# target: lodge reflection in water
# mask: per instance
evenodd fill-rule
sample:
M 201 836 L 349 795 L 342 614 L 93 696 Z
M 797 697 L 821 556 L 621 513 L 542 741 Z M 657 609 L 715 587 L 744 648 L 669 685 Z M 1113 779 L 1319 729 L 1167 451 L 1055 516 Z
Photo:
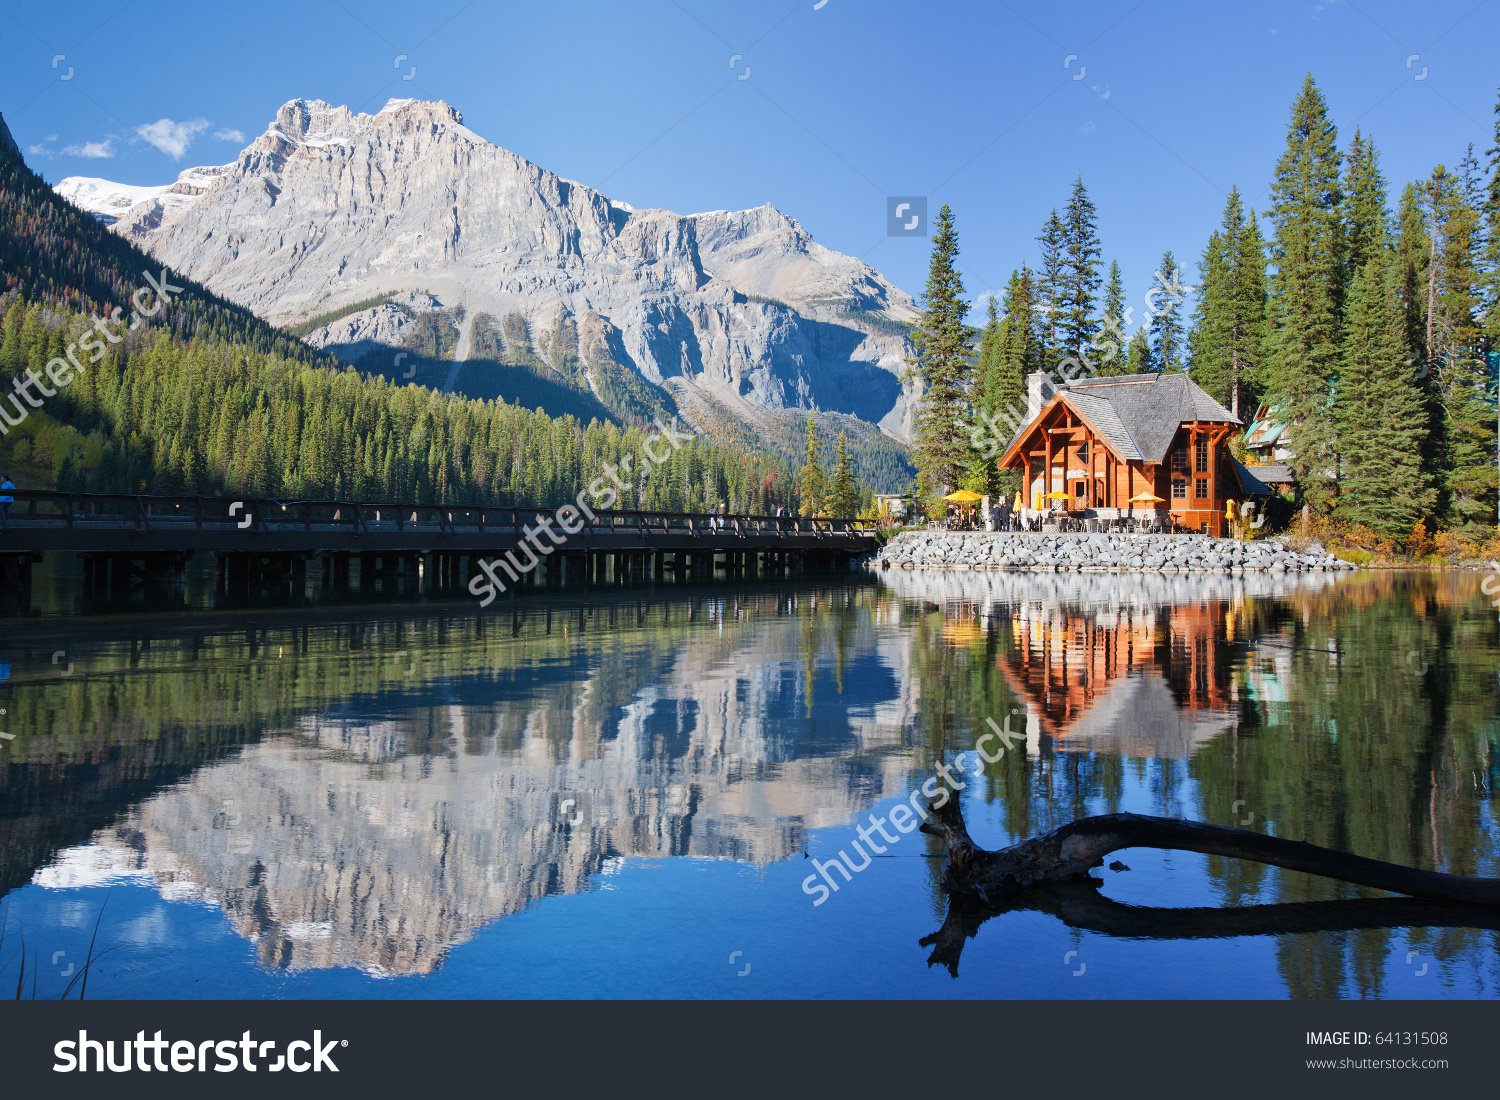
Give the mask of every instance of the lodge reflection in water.
M 1231 651 L 1223 645 L 1224 615 L 1217 607 L 1199 604 L 1144 608 L 1085 609 L 1023 603 L 1015 607 L 1011 643 L 997 659 L 1013 691 L 1040 717 L 1042 732 L 1055 739 L 1060 751 L 1116 752 L 1132 757 L 1185 758 L 1199 744 L 1223 732 L 1232 722 Z

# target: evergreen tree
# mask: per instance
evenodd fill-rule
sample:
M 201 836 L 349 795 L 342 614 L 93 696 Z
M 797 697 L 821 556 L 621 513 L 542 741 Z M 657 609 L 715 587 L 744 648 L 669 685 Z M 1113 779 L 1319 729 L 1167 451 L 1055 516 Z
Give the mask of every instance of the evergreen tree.
M 1431 515 L 1438 496 L 1422 454 L 1426 429 L 1425 398 L 1416 375 L 1408 366 L 1405 326 L 1398 291 L 1398 270 L 1394 256 L 1381 250 L 1355 273 L 1347 296 L 1342 361 L 1332 414 L 1341 464 L 1337 514 L 1387 537 L 1403 538 L 1415 523 Z
M 1126 320 L 1125 290 L 1118 261 L 1112 261 L 1104 293 L 1102 318 L 1102 332 L 1095 345 L 1095 353 L 1092 357 L 1095 373 L 1102 375 L 1122 375 L 1128 371 L 1128 348 L 1129 338 L 1125 331 Z
M 1035 307 L 1040 319 L 1041 354 L 1047 369 L 1055 366 L 1060 359 L 1066 356 L 1062 335 L 1062 323 L 1065 295 L 1065 252 L 1067 236 L 1063 223 L 1054 207 L 1036 240 L 1041 247 L 1041 265 L 1037 275 L 1037 300 Z
M 1490 176 L 1484 203 L 1484 220 L 1487 242 L 1487 308 L 1485 328 L 1491 352 L 1500 351 L 1500 96 L 1495 105 L 1494 144 L 1488 151 Z
M 1266 299 L 1264 247 L 1253 211 L 1246 215 L 1237 188 L 1231 188 L 1220 228 L 1211 235 L 1200 266 L 1200 284 L 1189 348 L 1195 382 L 1239 417 L 1241 396 L 1251 397 L 1263 356 Z
M 1164 373 L 1179 372 L 1183 369 L 1182 358 L 1184 339 L 1181 315 L 1181 300 L 1161 291 L 1157 297 L 1150 325 L 1152 340 L 1152 358 L 1157 370 Z M 1162 278 L 1169 286 L 1180 283 L 1180 270 L 1170 249 L 1162 255 L 1159 271 Z
M 1488 399 L 1488 368 L 1478 315 L 1483 305 L 1481 271 L 1483 255 L 1483 198 L 1478 172 L 1471 145 L 1456 175 L 1439 164 L 1428 183 L 1429 207 L 1434 242 L 1429 277 L 1428 313 L 1426 331 L 1430 360 L 1446 417 L 1444 433 L 1447 507 L 1456 522 L 1490 526 L 1496 517 L 1496 412 Z
M 1095 312 L 1095 296 L 1100 284 L 1099 266 L 1101 253 L 1095 207 L 1084 186 L 1080 172 L 1076 179 L 1067 207 L 1061 263 L 1061 340 L 1068 353 L 1082 360 L 1089 350 L 1100 325 Z
M 1145 328 L 1137 330 L 1132 336 L 1128 348 L 1128 374 L 1155 373 L 1159 368 L 1156 361 Z
M 798 474 L 798 488 L 799 510 L 801 515 L 811 517 L 823 512 L 827 493 L 826 479 L 822 464 L 821 447 L 817 430 L 815 414 L 810 414 L 807 423 L 804 463 Z
M 969 345 L 970 331 L 965 322 L 968 306 L 956 261 L 959 250 L 953 215 L 946 202 L 937 214 L 928 278 L 922 296 L 923 311 L 910 329 L 917 356 L 907 362 L 922 381 L 924 390 L 917 416 L 916 443 L 921 491 L 931 496 L 940 495 L 959 482 L 970 465 L 969 387 L 973 369 Z
M 1333 479 L 1337 464 L 1329 406 L 1339 364 L 1339 336 L 1343 265 L 1340 222 L 1341 198 L 1336 130 L 1327 113 L 1326 101 L 1309 74 L 1293 107 L 1286 149 L 1276 165 L 1270 215 L 1275 231 L 1271 247 L 1272 276 L 1270 290 L 1267 339 L 1269 400 L 1290 425 L 1291 465 L 1301 491 L 1321 506 L 1331 506 L 1336 488 Z
M 855 516 L 859 509 L 861 489 L 853 471 L 852 461 L 847 450 L 846 433 L 841 429 L 835 454 L 836 462 L 828 495 L 828 511 L 831 516 L 846 518 Z
M 1424 363 L 1428 359 L 1425 334 L 1431 245 L 1423 192 L 1417 183 L 1408 183 L 1403 189 L 1398 209 L 1395 242 L 1397 269 L 1397 285 L 1408 347 Z
M 1346 157 L 1347 166 L 1343 182 L 1344 208 L 1343 253 L 1348 280 L 1365 268 L 1369 261 L 1378 257 L 1387 245 L 1388 217 L 1386 206 L 1386 183 L 1379 169 L 1378 154 L 1373 142 L 1367 141 L 1357 128 Z

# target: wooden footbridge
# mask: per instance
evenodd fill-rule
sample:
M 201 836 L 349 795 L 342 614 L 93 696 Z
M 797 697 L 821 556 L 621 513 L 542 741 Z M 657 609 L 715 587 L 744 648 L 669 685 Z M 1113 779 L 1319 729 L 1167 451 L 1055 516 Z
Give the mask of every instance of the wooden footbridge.
M 169 585 L 181 582 L 187 560 L 200 552 L 215 556 L 220 588 L 239 589 L 268 582 L 306 582 L 310 562 L 319 569 L 323 586 L 370 589 L 398 577 L 441 588 L 463 586 L 479 571 L 479 560 L 503 557 L 519 565 L 525 586 L 713 577 L 719 571 L 746 578 L 809 569 L 838 568 L 876 547 L 874 525 L 852 520 L 620 511 L 586 512 L 572 505 L 559 509 L 100 494 L 6 490 L 16 500 L 0 517 L 0 587 L 29 586 L 32 564 L 47 555 L 72 555 L 81 562 L 86 593 L 126 592 L 132 584 Z

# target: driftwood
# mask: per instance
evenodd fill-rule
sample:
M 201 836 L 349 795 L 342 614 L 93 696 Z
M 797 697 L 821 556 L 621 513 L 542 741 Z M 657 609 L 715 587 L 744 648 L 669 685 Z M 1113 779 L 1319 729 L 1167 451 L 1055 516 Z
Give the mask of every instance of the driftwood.
M 1123 937 L 1169 939 L 1273 935 L 1395 927 L 1464 927 L 1500 930 L 1500 880 L 1465 877 L 1418 870 L 1235 828 L 1131 814 L 1107 815 L 1083 819 L 997 852 L 978 848 L 969 836 L 956 800 L 949 800 L 921 829 L 944 839 L 949 850 L 943 881 L 951 899 L 943 927 L 919 942 L 933 948 L 928 965 L 943 964 L 956 977 L 963 946 L 988 919 L 1010 911 L 1029 910 L 1049 913 L 1072 927 Z M 1086 874 L 1112 851 L 1132 847 L 1172 848 L 1247 859 L 1410 896 L 1211 908 L 1152 908 L 1118 903 L 1097 893 L 1102 883 Z

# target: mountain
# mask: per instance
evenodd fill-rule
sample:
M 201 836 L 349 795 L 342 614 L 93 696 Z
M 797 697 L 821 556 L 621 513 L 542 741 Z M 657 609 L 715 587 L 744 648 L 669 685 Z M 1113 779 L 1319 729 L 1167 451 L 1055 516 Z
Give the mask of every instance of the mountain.
M 870 266 L 817 244 L 799 223 L 772 207 L 682 215 L 659 209 L 638 210 L 548 171 L 466 129 L 458 111 L 444 103 L 394 99 L 373 116 L 309 100 L 293 100 L 231 166 L 190 170 L 119 217 L 111 228 L 151 252 L 161 262 L 346 360 L 399 378 L 420 367 L 416 380 L 480 396 L 503 396 L 517 387 L 562 389 L 631 421 L 676 408 L 696 427 L 782 433 L 807 410 L 858 417 L 896 440 L 909 440 L 916 390 L 900 378 L 910 351 L 903 322 L 913 316 L 913 301 Z M 101 204 L 113 194 L 103 182 L 74 179 L 57 186 L 75 202 Z M 427 351 L 398 365 L 396 352 Z

